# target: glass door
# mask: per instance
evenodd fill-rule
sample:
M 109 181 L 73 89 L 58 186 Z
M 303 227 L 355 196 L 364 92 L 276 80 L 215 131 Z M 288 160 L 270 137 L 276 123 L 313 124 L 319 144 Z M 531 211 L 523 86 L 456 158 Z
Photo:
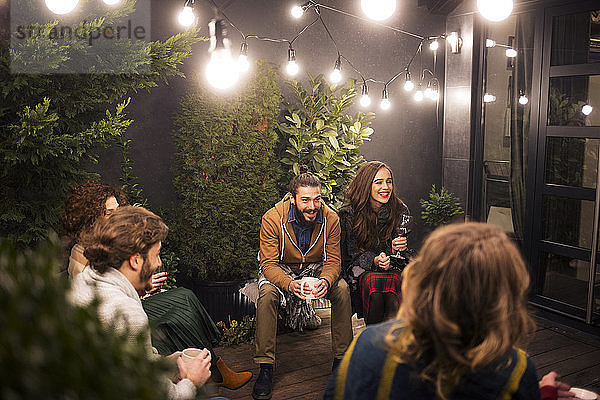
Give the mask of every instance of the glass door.
M 580 1 L 571 5 L 547 9 L 545 18 L 539 117 L 539 134 L 537 150 L 533 216 L 531 263 L 535 274 L 533 303 L 593 324 L 600 324 L 600 269 L 598 265 L 600 202 L 600 49 L 600 12 L 597 1 Z

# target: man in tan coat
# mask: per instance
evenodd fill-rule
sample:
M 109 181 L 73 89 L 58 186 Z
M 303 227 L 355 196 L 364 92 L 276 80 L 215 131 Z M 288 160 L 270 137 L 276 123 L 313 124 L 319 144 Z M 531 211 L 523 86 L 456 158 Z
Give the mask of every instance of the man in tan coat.
M 278 309 L 282 311 L 287 325 L 300 329 L 308 325 L 312 306 L 304 297 L 312 292 L 301 285 L 301 278 L 310 276 L 320 278 L 311 294 L 316 298 L 328 298 L 332 304 L 332 343 L 335 369 L 352 340 L 351 307 L 348 287 L 344 280 L 339 278 L 341 267 L 340 242 L 340 227 L 338 215 L 321 202 L 321 182 L 304 168 L 300 174 L 292 179 L 288 194 L 262 217 L 260 236 L 260 264 L 259 295 L 256 314 L 256 352 L 254 361 L 260 364 L 260 372 L 253 390 L 253 397 L 259 400 L 270 399 L 271 395 L 277 327 Z

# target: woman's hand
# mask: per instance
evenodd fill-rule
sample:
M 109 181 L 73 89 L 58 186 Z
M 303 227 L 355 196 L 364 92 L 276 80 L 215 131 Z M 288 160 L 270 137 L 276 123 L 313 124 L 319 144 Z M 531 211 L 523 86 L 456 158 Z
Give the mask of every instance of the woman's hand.
M 385 254 L 383 252 L 374 258 L 374 265 L 385 270 L 389 269 L 390 265 L 390 257 Z
M 576 399 L 574 392 L 570 392 L 570 386 L 567 384 L 558 380 L 561 377 L 554 371 L 553 371 L 543 376 L 539 383 L 540 388 L 543 386 L 551 386 L 557 388 L 558 399 Z
M 146 291 L 148 294 L 152 294 L 158 292 L 162 287 L 166 281 L 167 279 L 167 272 L 160 272 L 152 275 L 151 282 L 150 281 L 151 289 Z
M 181 357 L 177 358 L 177 363 L 180 375 L 182 379 L 189 379 L 195 386 L 199 387 L 203 386 L 210 377 L 211 376 L 210 367 L 211 356 L 207 349 L 203 349 L 202 353 L 187 363 L 183 362 Z
M 407 248 L 407 238 L 404 236 L 398 236 L 392 240 L 391 245 L 392 254 L 396 254 L 397 252 L 401 252 L 406 250 Z

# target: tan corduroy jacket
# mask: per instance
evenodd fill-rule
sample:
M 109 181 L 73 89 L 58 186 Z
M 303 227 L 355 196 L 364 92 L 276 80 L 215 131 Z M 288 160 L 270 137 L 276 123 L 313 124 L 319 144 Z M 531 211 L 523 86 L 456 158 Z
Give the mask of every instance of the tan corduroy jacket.
M 284 273 L 278 265 L 283 264 L 287 265 L 294 269 L 301 269 L 304 265 L 312 263 L 324 263 L 320 278 L 327 280 L 330 287 L 338 279 L 341 269 L 340 240 L 340 226 L 339 219 L 336 213 L 323 204 L 322 209 L 322 223 L 316 223 L 307 253 L 302 254 L 298 246 L 292 225 L 288 220 L 289 211 L 291 204 L 289 193 L 284 198 L 262 216 L 260 235 L 260 267 L 266 279 L 280 288 L 287 291 L 291 278 Z

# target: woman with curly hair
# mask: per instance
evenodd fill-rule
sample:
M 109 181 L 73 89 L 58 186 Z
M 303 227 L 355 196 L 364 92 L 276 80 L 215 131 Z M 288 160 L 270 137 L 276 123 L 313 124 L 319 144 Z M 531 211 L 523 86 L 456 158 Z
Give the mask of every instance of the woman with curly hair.
M 69 276 L 72 278 L 81 272 L 89 264 L 83 255 L 83 247 L 78 243 L 82 235 L 90 230 L 99 217 L 106 217 L 112 213 L 119 205 L 126 205 L 127 201 L 125 196 L 121 189 L 115 186 L 92 182 L 88 182 L 75 187 L 66 200 L 62 222 L 63 233 L 67 236 L 70 250 L 68 269 Z
M 518 348 L 535 328 L 527 309 L 527 294 L 530 280 L 527 269 L 519 251 L 505 233 L 492 225 L 480 223 L 467 223 L 447 226 L 437 229 L 427 239 L 417 257 L 405 268 L 402 287 L 403 299 L 397 319 L 369 327 L 356 338 L 330 381 L 324 399 L 364 399 L 369 398 L 430 399 L 555 399 L 559 395 L 568 398 L 574 398 L 567 385 L 558 381 L 556 373 L 549 374 L 538 384 L 535 366 L 523 350 Z
M 391 318 L 396 314 L 401 298 L 401 270 L 407 262 L 407 258 L 399 258 L 394 255 L 407 249 L 407 239 L 403 236 L 397 236 L 395 229 L 401 224 L 402 216 L 409 213 L 408 208 L 395 193 L 392 171 L 387 164 L 377 161 L 371 161 L 360 167 L 346 190 L 346 204 L 339 212 L 341 232 L 342 275 L 350 287 L 353 310 L 360 317 L 364 314 L 366 324 L 373 324 Z

